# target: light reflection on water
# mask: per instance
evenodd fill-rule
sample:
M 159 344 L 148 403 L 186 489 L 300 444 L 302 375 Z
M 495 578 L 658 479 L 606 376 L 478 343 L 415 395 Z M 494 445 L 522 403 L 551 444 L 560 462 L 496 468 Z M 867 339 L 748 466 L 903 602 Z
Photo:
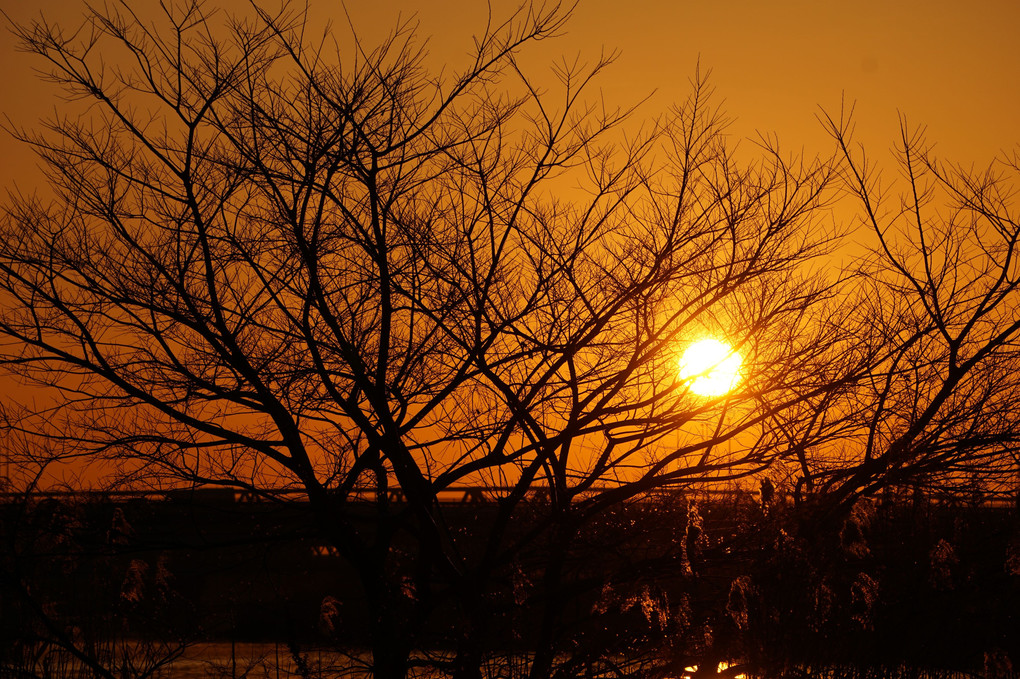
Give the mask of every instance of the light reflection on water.
M 298 661 L 285 643 L 227 643 L 200 643 L 189 647 L 183 656 L 174 662 L 169 673 L 174 679 L 205 679 L 211 677 L 226 679 L 240 678 L 253 679 L 289 679 L 303 676 Z M 299 648 L 300 662 L 304 663 L 308 673 L 313 676 L 348 677 L 352 679 L 361 679 L 370 675 L 367 671 L 368 657 L 365 653 L 345 653 L 331 649 Z
M 214 642 L 191 644 L 181 658 L 149 675 L 155 679 L 293 679 L 306 676 L 342 679 L 369 679 L 372 674 L 368 671 L 370 656 L 366 651 L 341 651 L 334 649 L 298 648 L 299 658 L 295 657 L 285 643 L 247 643 Z M 978 676 L 965 673 L 893 671 L 888 677 L 899 679 L 906 677 L 928 677 L 940 679 L 960 679 Z M 845 668 L 804 668 L 802 676 L 806 679 L 842 679 L 849 675 Z M 44 675 L 58 679 L 78 679 L 87 675 L 84 669 L 63 663 L 59 663 Z M 694 679 L 699 666 L 693 665 L 684 668 L 684 672 L 669 679 Z M 722 661 L 715 670 L 717 675 L 730 667 Z M 852 672 L 853 676 L 887 676 L 880 673 L 875 675 Z M 737 674 L 734 679 L 748 679 L 746 674 Z M 299 662 L 304 664 L 304 668 L 299 667 Z
M 691 674 L 684 674 L 679 677 L 679 679 L 693 679 L 693 674 L 698 671 L 698 665 L 684 667 L 685 672 Z M 716 671 L 717 674 L 721 673 L 725 670 L 729 669 L 730 664 L 726 662 L 719 662 Z M 741 673 L 734 676 L 732 679 L 748 679 L 745 674 Z

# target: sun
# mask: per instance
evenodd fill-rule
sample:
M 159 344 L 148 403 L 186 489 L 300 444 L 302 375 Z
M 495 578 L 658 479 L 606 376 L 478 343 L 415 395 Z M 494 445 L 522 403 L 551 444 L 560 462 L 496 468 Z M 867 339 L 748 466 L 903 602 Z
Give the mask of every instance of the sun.
M 725 343 L 714 339 L 702 339 L 690 345 L 682 355 L 679 365 L 679 378 L 688 383 L 691 391 L 702 396 L 721 396 L 733 389 L 740 381 L 741 357 Z

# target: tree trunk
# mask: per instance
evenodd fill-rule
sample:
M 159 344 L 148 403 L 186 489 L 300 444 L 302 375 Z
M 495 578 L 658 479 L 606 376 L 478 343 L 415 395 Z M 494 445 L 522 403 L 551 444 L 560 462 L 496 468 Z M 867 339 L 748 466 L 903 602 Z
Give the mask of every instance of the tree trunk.
M 481 654 L 479 645 L 475 639 L 468 637 L 458 648 L 452 675 L 452 679 L 481 679 Z
M 372 676 L 376 679 L 405 679 L 408 669 L 408 655 L 404 649 L 398 649 L 396 644 L 390 643 L 386 640 L 376 639 L 373 647 Z
M 566 552 L 574 537 L 574 527 L 560 523 L 554 531 L 554 537 L 550 545 L 550 552 L 543 581 L 544 595 L 544 607 L 539 632 L 535 641 L 535 653 L 529 675 L 530 679 L 548 679 L 551 675 L 553 663 L 557 650 L 556 628 L 560 620 L 563 605 L 562 586 L 563 571 Z
M 389 606 L 382 602 L 376 610 L 371 646 L 372 656 L 372 676 L 376 679 L 405 679 L 409 668 L 410 645 L 407 641 L 405 635 L 401 633 L 399 621 L 394 616 Z M 376 598 L 376 604 L 381 603 Z
M 452 676 L 452 679 L 481 679 L 482 650 L 485 637 L 484 629 L 485 623 L 484 615 L 477 598 L 479 593 L 473 586 L 471 591 L 463 593 L 463 604 L 464 626 L 460 632 Z

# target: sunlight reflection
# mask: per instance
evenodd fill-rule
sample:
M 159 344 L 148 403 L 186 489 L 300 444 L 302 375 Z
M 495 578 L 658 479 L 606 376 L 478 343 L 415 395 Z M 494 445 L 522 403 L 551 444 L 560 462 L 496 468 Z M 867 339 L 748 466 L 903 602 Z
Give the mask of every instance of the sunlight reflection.
M 677 679 L 694 679 L 694 675 L 698 672 L 698 664 L 684 667 L 685 674 L 680 675 Z M 718 663 L 716 670 L 716 674 L 721 674 L 730 667 L 730 663 L 723 661 Z M 734 676 L 732 679 L 747 679 L 747 675 L 741 673 Z

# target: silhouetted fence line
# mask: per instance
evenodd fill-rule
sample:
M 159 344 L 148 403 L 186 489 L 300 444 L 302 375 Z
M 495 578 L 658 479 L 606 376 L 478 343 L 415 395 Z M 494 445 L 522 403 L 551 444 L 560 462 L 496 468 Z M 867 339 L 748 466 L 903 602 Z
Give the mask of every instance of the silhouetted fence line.
M 307 496 L 304 491 L 287 489 L 251 491 L 238 489 L 197 487 L 184 489 L 148 490 L 54 490 L 25 493 L 0 492 L 0 503 L 65 499 L 87 501 L 123 502 L 135 500 L 170 502 L 228 503 L 245 504 L 272 502 L 301 501 Z M 915 504 L 922 503 L 938 506 L 962 506 L 1007 509 L 1020 507 L 1020 492 L 986 492 L 982 494 L 942 492 L 906 493 L 886 492 L 870 499 L 877 503 Z M 670 496 L 701 502 L 760 502 L 760 491 L 751 489 L 717 488 L 659 490 L 637 497 L 637 501 L 657 501 Z M 436 500 L 442 504 L 496 504 L 516 490 L 511 486 L 457 486 L 436 490 Z M 380 494 L 373 489 L 358 489 L 347 501 L 358 503 L 376 503 Z M 546 487 L 536 487 L 525 490 L 524 499 L 530 501 L 549 501 L 552 492 Z M 400 489 L 390 489 L 385 492 L 386 501 L 397 504 L 405 502 L 405 495 Z M 593 487 L 578 494 L 579 499 L 592 497 L 611 488 L 607 487 Z M 777 503 L 793 503 L 793 495 L 777 491 L 774 496 Z

